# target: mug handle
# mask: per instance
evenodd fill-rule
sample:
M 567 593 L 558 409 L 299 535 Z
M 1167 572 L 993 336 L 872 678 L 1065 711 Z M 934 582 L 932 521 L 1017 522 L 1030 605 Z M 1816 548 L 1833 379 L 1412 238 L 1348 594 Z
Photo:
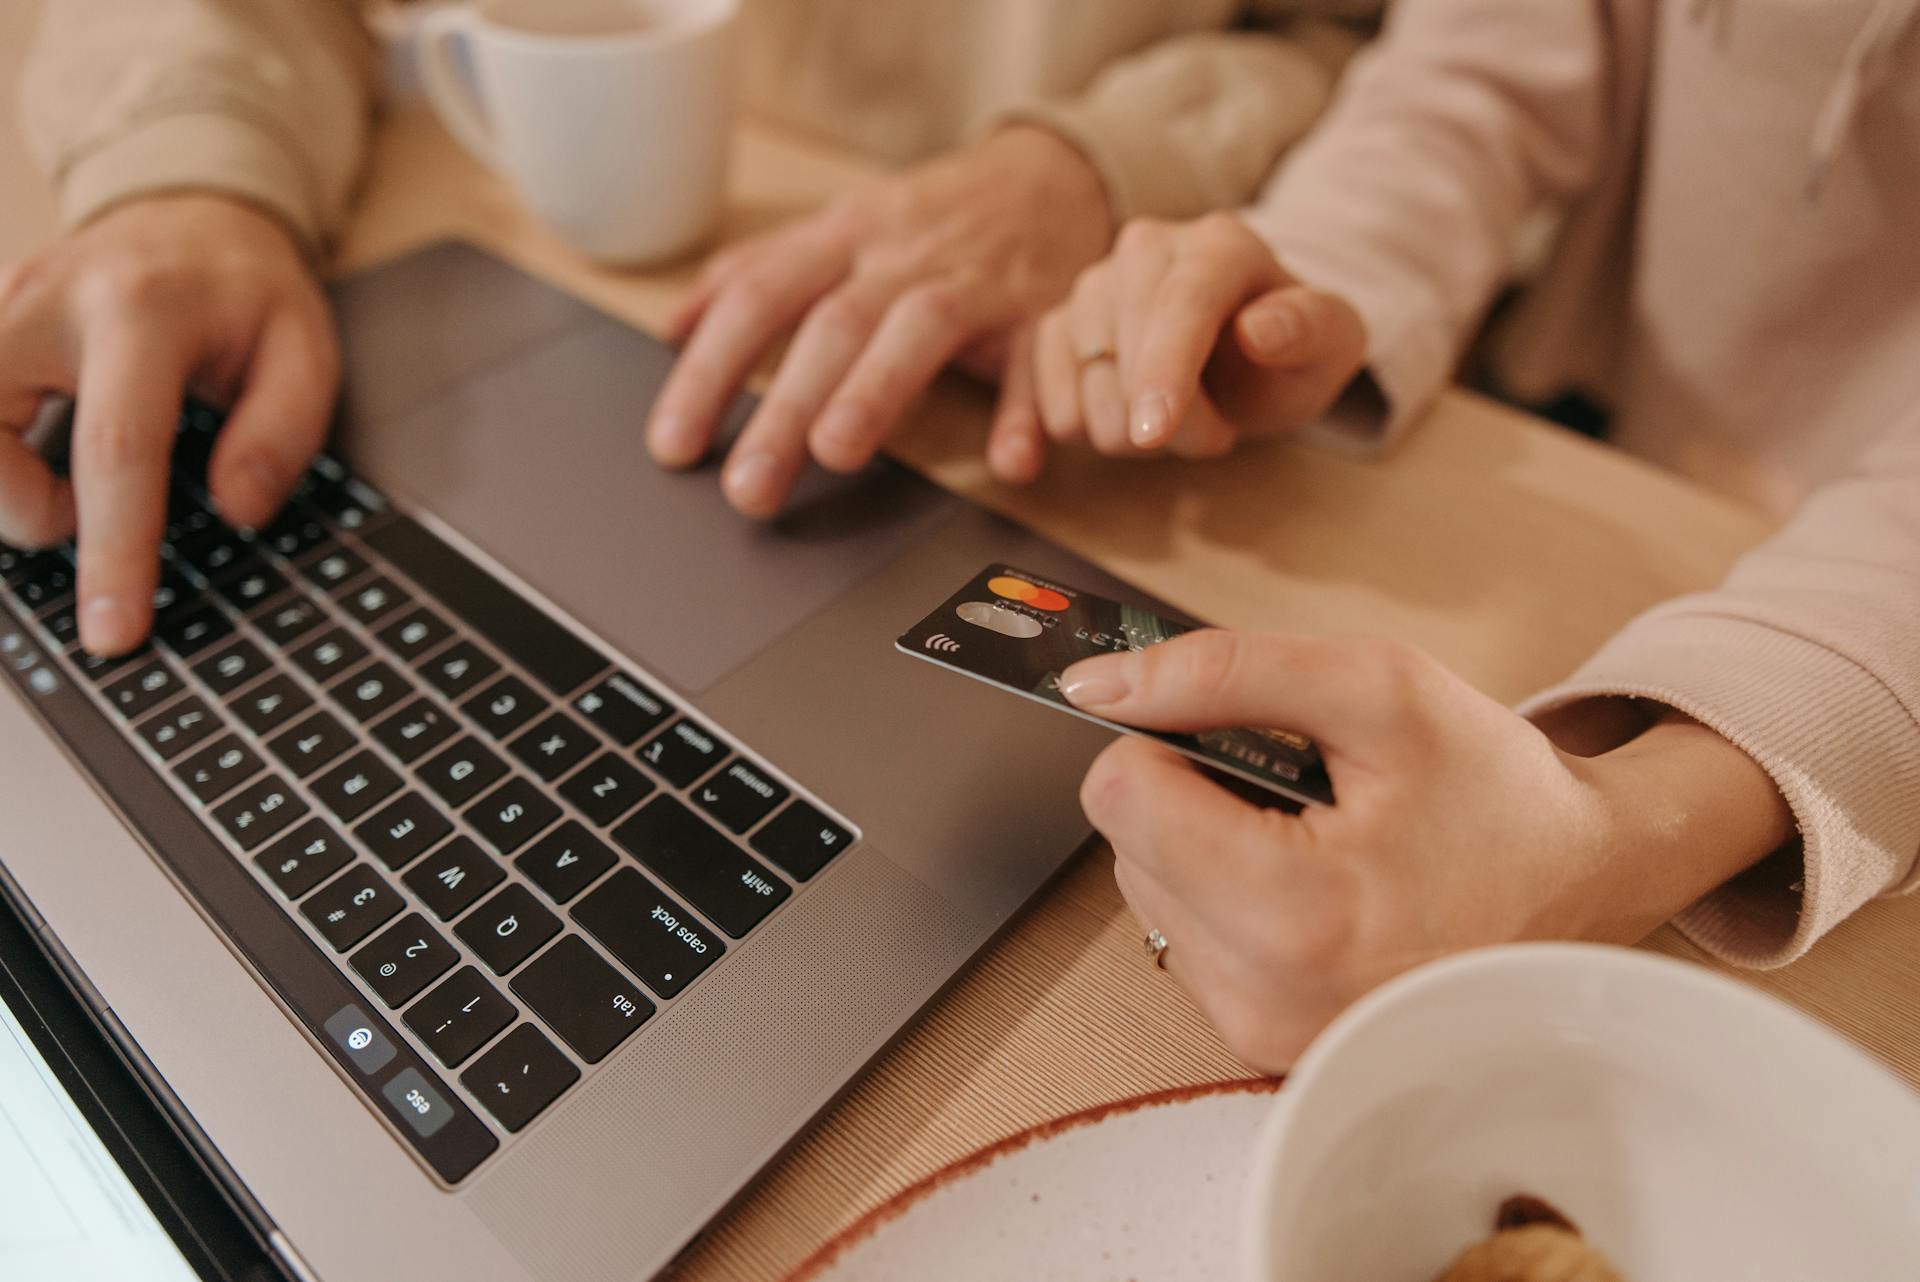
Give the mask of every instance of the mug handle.
M 470 86 L 470 81 L 453 59 L 455 42 L 466 42 L 470 48 L 477 15 L 466 5 L 429 9 L 423 16 L 417 39 L 417 51 L 423 86 L 435 113 L 457 141 L 479 161 L 493 168 L 495 151 L 492 132 Z

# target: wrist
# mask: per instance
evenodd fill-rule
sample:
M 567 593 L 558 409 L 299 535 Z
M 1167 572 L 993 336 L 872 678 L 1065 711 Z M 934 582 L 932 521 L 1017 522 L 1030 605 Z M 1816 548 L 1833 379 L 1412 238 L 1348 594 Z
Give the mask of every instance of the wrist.
M 1581 937 L 1625 942 L 1640 939 L 1681 910 L 1789 843 L 1797 831 L 1792 811 L 1770 776 L 1752 757 L 1717 732 L 1672 709 L 1652 705 L 1627 715 L 1615 710 L 1599 719 L 1609 737 L 1638 719 L 1639 728 L 1597 755 L 1570 758 L 1570 764 L 1594 798 L 1597 818 L 1576 903 L 1570 906 L 1573 933 Z
M 1111 243 L 1117 229 L 1104 179 L 1090 158 L 1063 135 L 1041 124 L 1010 123 L 990 134 L 978 144 L 1007 167 L 1011 175 L 1035 193 L 1037 206 L 1050 218 L 1065 218 L 1080 225 L 1085 235 L 1096 236 L 1102 247 Z

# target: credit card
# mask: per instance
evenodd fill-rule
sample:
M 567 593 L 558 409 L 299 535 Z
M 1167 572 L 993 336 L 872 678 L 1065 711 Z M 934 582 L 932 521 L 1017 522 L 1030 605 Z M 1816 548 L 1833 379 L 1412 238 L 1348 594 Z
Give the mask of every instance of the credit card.
M 1333 795 L 1322 757 L 1308 738 L 1280 729 L 1236 728 L 1190 734 L 1141 729 L 1093 715 L 1068 703 L 1059 691 L 1060 673 L 1079 660 L 1117 651 L 1141 650 L 1193 630 L 1186 624 L 1055 582 L 1014 567 L 991 564 L 895 643 L 900 651 L 1119 731 L 1155 739 L 1214 770 L 1305 804 L 1332 804 Z

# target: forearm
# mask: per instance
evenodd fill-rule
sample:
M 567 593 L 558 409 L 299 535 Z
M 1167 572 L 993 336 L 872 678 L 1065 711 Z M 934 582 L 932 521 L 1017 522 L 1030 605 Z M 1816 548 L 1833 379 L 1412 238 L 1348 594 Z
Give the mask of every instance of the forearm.
M 111 206 L 154 192 L 193 190 L 223 193 L 262 208 L 284 222 L 311 253 L 338 228 L 363 157 L 372 93 L 373 46 L 352 0 L 255 0 L 242 6 L 213 0 L 49 0 L 21 86 L 21 120 L 28 140 L 58 188 L 62 214 L 71 225 L 85 222 Z
M 1325 108 L 1338 72 L 1359 43 L 1359 34 L 1336 23 L 1317 23 L 1294 30 L 1195 34 L 1169 40 L 1107 68 L 1079 97 L 1026 104 L 997 118 L 1045 127 L 1072 144 L 1098 171 L 1117 222 L 1140 216 L 1184 218 L 1238 206 L 1251 198 L 1280 155 L 1309 130 Z

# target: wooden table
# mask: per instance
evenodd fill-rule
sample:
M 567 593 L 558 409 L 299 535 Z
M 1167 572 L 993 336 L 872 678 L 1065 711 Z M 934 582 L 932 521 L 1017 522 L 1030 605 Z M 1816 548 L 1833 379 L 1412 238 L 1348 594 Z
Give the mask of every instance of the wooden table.
M 1229 625 L 1383 633 L 1418 643 L 1496 697 L 1513 701 L 1561 676 L 1637 610 L 1712 582 L 1769 527 L 1753 513 L 1640 463 L 1468 394 L 1448 395 L 1391 461 L 1364 465 L 1281 444 L 1248 450 L 1221 464 L 1130 466 L 1085 456 L 1059 460 L 1030 491 L 995 487 L 979 459 L 987 402 L 984 392 L 956 382 L 931 396 L 893 452 L 946 486 L 1007 514 L 1196 615 Z M 1141 960 L 1137 935 L 1104 853 L 1078 861 L 683 1262 L 684 1279 L 776 1279 L 852 1218 L 956 1156 L 1040 1120 L 1144 1091 L 1245 1074 L 1173 985 Z M 381 129 L 364 198 L 336 265 L 348 272 L 449 234 L 470 239 L 638 325 L 658 324 L 690 269 L 621 275 L 589 267 L 529 221 L 505 187 L 472 165 L 419 109 L 398 111 Z M 1920 896 L 1871 905 L 1793 967 L 1744 979 L 1808 1010 L 1920 1084 Z M 739 237 L 802 211 L 872 174 L 870 168 L 757 126 L 741 134 L 724 237 Z M 51 208 L 10 131 L 0 131 L 0 262 L 20 255 L 53 234 Z M 32 8 L 14 2 L 0 16 L 0 92 L 10 104 L 20 30 Z M 1667 929 L 1647 946 L 1706 961 Z

